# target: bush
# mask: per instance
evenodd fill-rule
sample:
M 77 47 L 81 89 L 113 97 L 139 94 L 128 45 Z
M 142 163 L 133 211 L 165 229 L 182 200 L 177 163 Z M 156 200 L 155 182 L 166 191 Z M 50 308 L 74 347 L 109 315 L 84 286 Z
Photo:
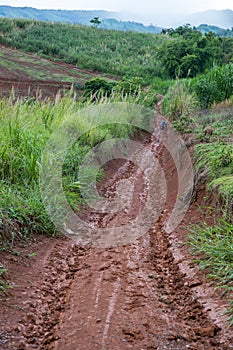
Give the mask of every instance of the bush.
M 115 88 L 114 86 L 114 91 L 122 93 L 124 95 L 136 95 L 140 92 L 143 81 L 141 78 L 137 77 L 132 78 L 124 77 L 116 84 Z
M 113 88 L 116 84 L 115 82 L 111 82 L 106 80 L 102 78 L 94 78 L 89 81 L 85 82 L 84 89 L 84 96 L 88 98 L 92 97 L 97 99 L 103 95 L 108 97 L 109 96 L 111 95 Z
M 214 103 L 218 103 L 225 100 L 230 98 L 231 95 L 233 95 L 233 63 L 229 64 L 221 67 L 217 66 L 212 69 L 205 74 L 198 77 L 193 80 L 192 85 L 192 89 L 196 94 L 201 108 L 206 108 L 210 107 Z

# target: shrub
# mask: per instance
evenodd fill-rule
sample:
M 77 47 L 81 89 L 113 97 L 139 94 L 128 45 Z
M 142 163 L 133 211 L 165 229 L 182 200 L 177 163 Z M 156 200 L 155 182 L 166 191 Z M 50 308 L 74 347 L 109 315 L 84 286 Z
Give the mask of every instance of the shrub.
M 217 66 L 212 69 L 205 74 L 198 77 L 193 80 L 192 84 L 192 88 L 196 95 L 198 99 L 201 108 L 206 108 L 210 107 L 214 103 L 218 103 L 225 100 L 230 98 L 231 95 L 233 95 L 233 63 L 229 64 L 221 67 Z
M 94 98 L 98 98 L 102 95 L 109 96 L 112 92 L 113 88 L 116 84 L 115 82 L 111 82 L 106 80 L 102 78 L 94 78 L 89 81 L 85 82 L 84 89 L 84 96 L 88 98 L 93 97 L 94 100 Z

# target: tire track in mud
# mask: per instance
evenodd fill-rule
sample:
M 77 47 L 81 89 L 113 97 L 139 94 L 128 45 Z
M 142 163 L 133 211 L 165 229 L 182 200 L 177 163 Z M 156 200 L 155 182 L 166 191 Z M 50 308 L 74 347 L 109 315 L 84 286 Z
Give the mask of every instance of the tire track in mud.
M 72 289 L 71 295 L 59 325 L 58 332 L 60 339 L 55 342 L 55 349 L 73 350 L 80 349 L 177 349 L 228 349 L 228 345 L 224 345 L 221 336 L 220 328 L 208 317 L 197 297 L 193 293 L 173 257 L 168 238 L 163 229 L 163 216 L 158 223 L 145 235 L 133 243 L 121 247 L 104 250 L 92 249 L 88 260 L 89 268 L 88 273 L 80 273 L 77 277 Z M 114 196 L 115 186 L 118 180 L 124 178 L 131 179 L 138 191 L 134 199 L 134 207 L 116 215 L 100 216 L 97 220 L 99 226 L 114 225 L 120 222 L 125 222 L 126 218 L 133 218 L 139 211 L 144 202 L 139 200 L 141 192 L 142 174 L 128 162 L 120 168 L 108 189 L 108 196 Z M 154 141 L 148 146 L 158 154 L 158 143 Z M 81 294 L 84 298 L 79 302 Z M 177 195 L 175 189 L 173 196 Z M 80 324 L 77 330 L 76 324 Z M 82 291 L 86 291 L 85 295 Z
M 70 243 L 54 248 L 46 263 L 40 289 L 32 292 L 26 306 L 27 314 L 19 327 L 12 343 L 13 349 L 22 350 L 26 349 L 51 350 L 101 350 L 136 349 L 140 350 L 185 349 L 198 350 L 231 349 L 231 338 L 224 338 L 224 331 L 209 316 L 193 289 L 188 277 L 180 269 L 179 264 L 174 257 L 171 239 L 163 230 L 163 223 L 176 196 L 174 165 L 169 164 L 166 176 L 173 179 L 169 186 L 172 194 L 160 219 L 146 234 L 127 245 L 104 249 L 91 247 L 86 248 Z M 92 221 L 100 227 L 112 226 L 132 220 L 142 208 L 146 196 L 142 196 L 142 173 L 129 162 L 126 162 L 108 182 L 103 191 L 110 197 L 114 197 L 117 182 L 124 178 L 133 182 L 135 191 L 133 206 L 117 214 L 103 215 L 90 214 Z M 147 145 L 160 159 L 165 155 L 155 139 Z
M 172 254 L 169 250 L 169 245 L 159 224 L 151 232 L 133 244 L 122 249 L 112 249 L 105 252 L 93 252 L 89 255 L 88 264 L 88 271 L 78 274 L 72 288 L 71 294 L 57 330 L 59 337 L 54 346 L 55 350 L 64 349 L 70 350 L 81 349 L 194 349 L 198 350 L 213 349 L 228 349 L 228 346 L 221 343 L 220 329 L 210 320 L 197 299 L 188 286 L 185 286 L 184 277 L 175 263 Z M 98 283 L 98 305 L 96 301 L 96 293 L 93 293 L 93 286 Z
M 82 260 L 84 265 L 85 257 L 88 253 L 88 248 L 79 247 L 66 241 L 54 244 L 52 250 L 47 252 L 44 260 L 44 264 L 39 272 L 34 270 L 34 274 L 39 273 L 41 276 L 41 282 L 38 286 L 38 282 L 31 286 L 30 290 L 26 289 L 23 293 L 25 299 L 23 303 L 24 315 L 19 321 L 17 326 L 10 332 L 8 341 L 1 349 L 17 350 L 40 349 L 50 349 L 50 344 L 56 337 L 55 328 L 60 318 L 60 314 L 66 303 L 70 288 L 75 274 Z

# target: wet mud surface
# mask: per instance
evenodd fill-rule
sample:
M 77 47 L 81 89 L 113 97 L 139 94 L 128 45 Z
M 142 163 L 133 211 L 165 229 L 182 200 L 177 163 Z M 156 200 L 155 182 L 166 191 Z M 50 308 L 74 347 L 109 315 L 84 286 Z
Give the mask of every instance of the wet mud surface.
M 165 232 L 164 223 L 176 200 L 177 192 L 177 174 L 175 165 L 168 152 L 158 145 L 158 141 L 146 140 L 146 147 L 153 151 L 163 166 L 167 187 L 166 203 L 160 216 L 147 233 L 127 244 L 106 248 L 78 245 L 68 238 L 43 241 L 37 244 L 38 254 L 31 259 L 29 266 L 23 266 L 23 261 L 8 261 L 9 256 L 5 255 L 6 264 L 12 268 L 12 277 L 16 284 L 10 295 L 1 301 L 0 324 L 0 349 L 19 350 L 29 349 L 50 350 L 107 350 L 134 349 L 138 350 L 187 349 L 198 350 L 219 349 L 224 350 L 233 349 L 233 331 L 227 327 L 226 316 L 221 315 L 228 305 L 211 283 L 206 281 L 203 274 L 199 272 L 190 255 L 185 244 L 185 228 L 179 227 L 170 235 Z M 87 210 L 84 216 L 88 214 L 91 222 L 98 227 L 113 227 L 134 219 L 144 205 L 144 194 L 146 185 L 138 168 L 128 162 L 118 160 L 108 164 L 107 180 L 99 186 L 99 192 L 110 197 L 114 195 L 117 182 L 121 179 L 127 179 L 134 184 L 133 200 L 129 208 L 116 214 L 102 215 Z M 184 224 L 201 221 L 204 217 L 197 210 L 197 203 L 193 203 L 183 221 Z M 37 249 L 35 244 L 31 249 Z

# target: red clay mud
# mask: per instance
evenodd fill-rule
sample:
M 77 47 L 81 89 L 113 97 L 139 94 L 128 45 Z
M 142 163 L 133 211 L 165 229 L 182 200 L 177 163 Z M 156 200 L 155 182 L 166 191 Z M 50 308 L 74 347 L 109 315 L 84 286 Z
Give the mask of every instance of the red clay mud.
M 226 317 L 221 314 L 227 307 L 226 302 L 198 270 L 184 243 L 186 231 L 183 227 L 179 227 L 170 235 L 166 234 L 163 227 L 164 220 L 175 204 L 177 193 L 177 172 L 173 161 L 167 151 L 158 145 L 154 147 L 152 139 L 144 143 L 154 151 L 163 167 L 167 184 L 166 204 L 163 212 L 159 219 L 147 233 L 130 244 L 105 249 L 101 248 L 78 246 L 68 239 L 50 240 L 46 238 L 39 238 L 39 244 L 33 244 L 28 248 L 30 252 L 37 251 L 37 256 L 10 262 L 11 256 L 7 254 L 3 255 L 5 264 L 10 270 L 9 275 L 16 285 L 9 296 L 2 300 L 0 316 L 0 348 L 11 350 L 37 349 L 42 350 L 119 350 L 123 349 L 148 350 L 159 349 L 226 350 L 233 349 L 232 329 L 228 329 Z M 140 196 L 143 190 L 141 174 L 136 167 L 124 161 L 118 160 L 108 164 L 108 177 L 98 190 L 103 194 L 113 195 L 117 181 L 124 178 L 133 179 L 135 192 L 132 206 L 127 215 L 121 211 L 116 215 L 98 215 L 89 211 L 90 220 L 100 227 L 112 226 L 117 223 L 125 223 L 129 214 L 133 217 L 139 212 L 143 203 Z M 196 203 L 192 204 L 182 223 L 199 222 L 204 219 L 204 214 L 196 210 L 202 199 L 199 195 Z

